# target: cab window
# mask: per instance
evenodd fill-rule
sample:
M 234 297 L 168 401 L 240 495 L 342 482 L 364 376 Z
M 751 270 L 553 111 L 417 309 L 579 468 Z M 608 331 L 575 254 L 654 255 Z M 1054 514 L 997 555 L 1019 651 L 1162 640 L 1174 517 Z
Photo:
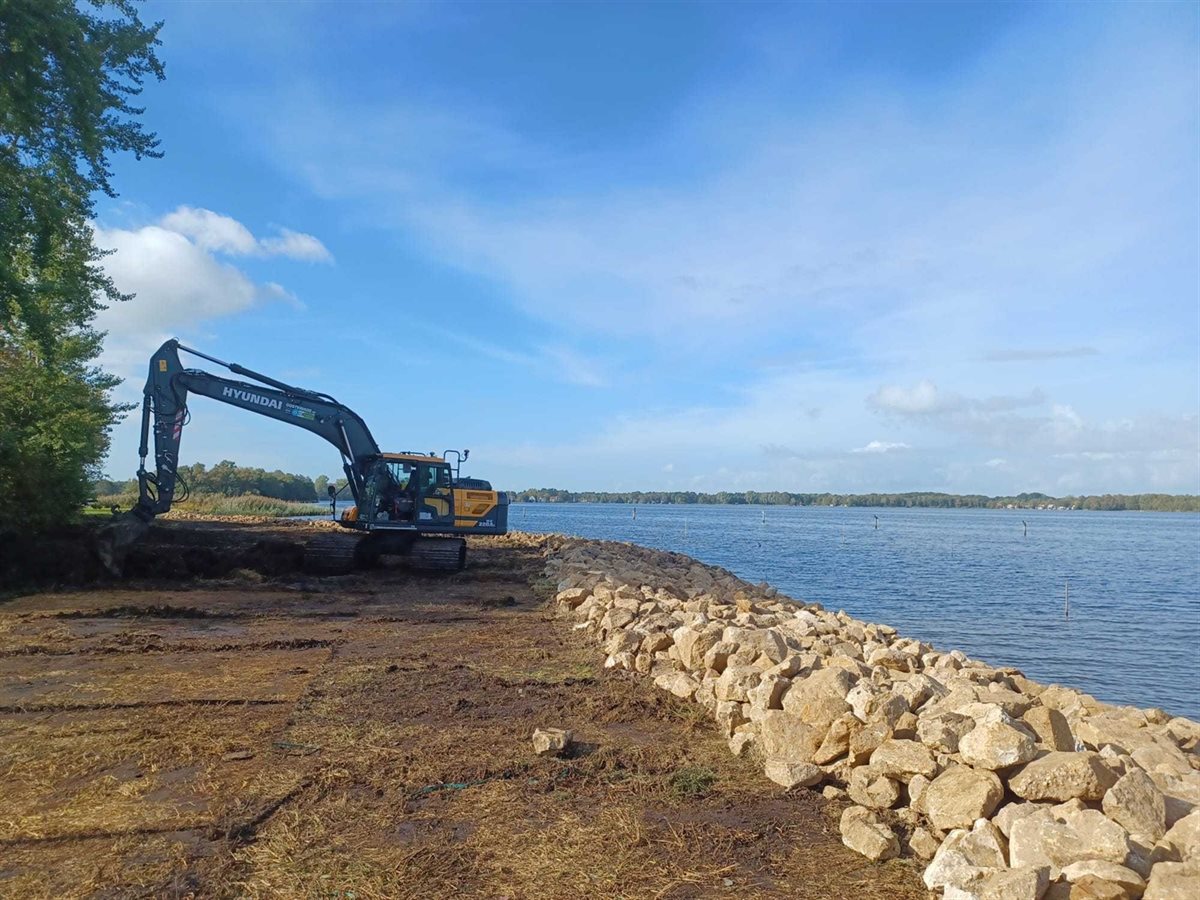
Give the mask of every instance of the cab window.
M 438 488 L 448 487 L 450 483 L 449 468 L 442 466 L 427 466 L 423 468 L 422 479 L 422 489 L 431 490 Z
M 407 462 L 390 462 L 388 465 L 389 472 L 393 479 L 400 489 L 406 489 L 409 485 L 415 468 L 414 464 Z

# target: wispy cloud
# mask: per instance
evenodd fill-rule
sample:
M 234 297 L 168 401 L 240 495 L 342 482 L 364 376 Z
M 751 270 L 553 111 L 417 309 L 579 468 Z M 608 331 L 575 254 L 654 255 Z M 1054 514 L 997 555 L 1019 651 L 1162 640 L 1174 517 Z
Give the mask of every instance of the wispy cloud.
M 987 353 L 983 357 L 986 361 L 999 362 L 1040 361 L 1048 360 L 1080 358 L 1100 355 L 1098 349 L 1088 346 L 1066 348 L 1020 349 L 1012 349 L 994 350 Z
M 198 247 L 209 252 L 238 256 L 281 256 L 299 260 L 328 263 L 333 261 L 332 255 L 321 241 L 312 235 L 298 232 L 285 228 L 280 228 L 277 235 L 257 239 L 248 228 L 236 219 L 202 208 L 196 208 L 184 205 L 163 217 L 159 223 L 162 228 L 186 236 Z
M 849 452 L 856 453 L 880 454 L 911 449 L 909 444 L 902 442 L 890 442 L 877 440 L 873 440 L 863 447 L 854 448 Z

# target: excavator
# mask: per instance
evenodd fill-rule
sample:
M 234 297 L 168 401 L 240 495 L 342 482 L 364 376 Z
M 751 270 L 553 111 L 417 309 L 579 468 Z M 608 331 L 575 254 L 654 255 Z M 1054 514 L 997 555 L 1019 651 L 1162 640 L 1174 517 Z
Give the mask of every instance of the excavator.
M 115 574 L 120 574 L 127 549 L 144 535 L 153 519 L 187 498 L 187 485 L 178 471 L 182 430 L 190 422 L 189 394 L 196 394 L 312 432 L 335 446 L 340 454 L 348 491 L 355 503 L 336 520 L 343 528 L 309 541 L 305 548 L 304 569 L 320 574 L 348 573 L 357 565 L 369 565 L 383 555 L 403 556 L 414 569 L 457 571 L 466 566 L 466 535 L 495 535 L 507 532 L 508 497 L 484 480 L 461 476 L 461 465 L 470 452 L 450 450 L 442 454 L 382 452 L 362 417 L 327 394 L 300 388 L 185 346 L 171 338 L 151 356 L 142 409 L 138 502 L 102 531 L 97 548 L 103 564 Z M 180 350 L 251 380 L 241 381 L 181 365 Z M 151 431 L 154 439 L 154 470 L 146 470 Z M 329 486 L 332 513 L 336 514 L 339 489 Z

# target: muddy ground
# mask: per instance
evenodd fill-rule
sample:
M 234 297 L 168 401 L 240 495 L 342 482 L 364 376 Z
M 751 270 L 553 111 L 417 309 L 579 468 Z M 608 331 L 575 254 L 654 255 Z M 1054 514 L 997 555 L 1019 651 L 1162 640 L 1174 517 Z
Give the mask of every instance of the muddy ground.
M 435 578 L 390 567 L 344 577 L 310 578 L 288 569 L 306 529 L 251 525 L 177 523 L 157 530 L 151 544 L 175 550 L 143 558 L 128 581 L 10 593 L 0 604 L 0 896 L 53 896 L 659 898 L 714 897 L 923 898 L 917 867 L 904 861 L 873 865 L 840 845 L 833 808 L 811 791 L 784 793 L 751 764 L 735 759 L 701 710 L 662 693 L 640 676 L 603 671 L 598 653 L 547 609 L 539 545 L 517 537 L 472 545 L 468 572 Z M 536 726 L 571 727 L 582 745 L 570 759 L 537 758 L 529 739 Z

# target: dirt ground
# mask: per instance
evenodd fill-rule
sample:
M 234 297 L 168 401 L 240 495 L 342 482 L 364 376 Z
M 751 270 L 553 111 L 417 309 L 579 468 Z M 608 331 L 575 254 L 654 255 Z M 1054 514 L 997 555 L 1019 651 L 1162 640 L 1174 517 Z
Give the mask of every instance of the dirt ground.
M 474 544 L 466 573 L 431 578 L 389 567 L 351 576 L 316 579 L 284 571 L 278 546 L 303 534 L 245 527 L 238 531 L 243 563 L 264 552 L 272 577 L 241 569 L 213 578 L 143 578 L 77 590 L 45 589 L 0 601 L 0 896 L 439 898 L 699 897 L 924 898 L 917 868 L 905 861 L 874 865 L 841 846 L 832 808 L 811 791 L 783 792 L 748 763 L 734 759 L 704 713 L 657 690 L 643 677 L 603 671 L 599 651 L 552 617 L 540 576 L 541 550 L 506 538 Z M 582 745 L 570 759 L 537 758 L 529 738 L 537 726 L 571 727 Z M 197 546 L 196 531 L 178 523 L 167 544 Z

